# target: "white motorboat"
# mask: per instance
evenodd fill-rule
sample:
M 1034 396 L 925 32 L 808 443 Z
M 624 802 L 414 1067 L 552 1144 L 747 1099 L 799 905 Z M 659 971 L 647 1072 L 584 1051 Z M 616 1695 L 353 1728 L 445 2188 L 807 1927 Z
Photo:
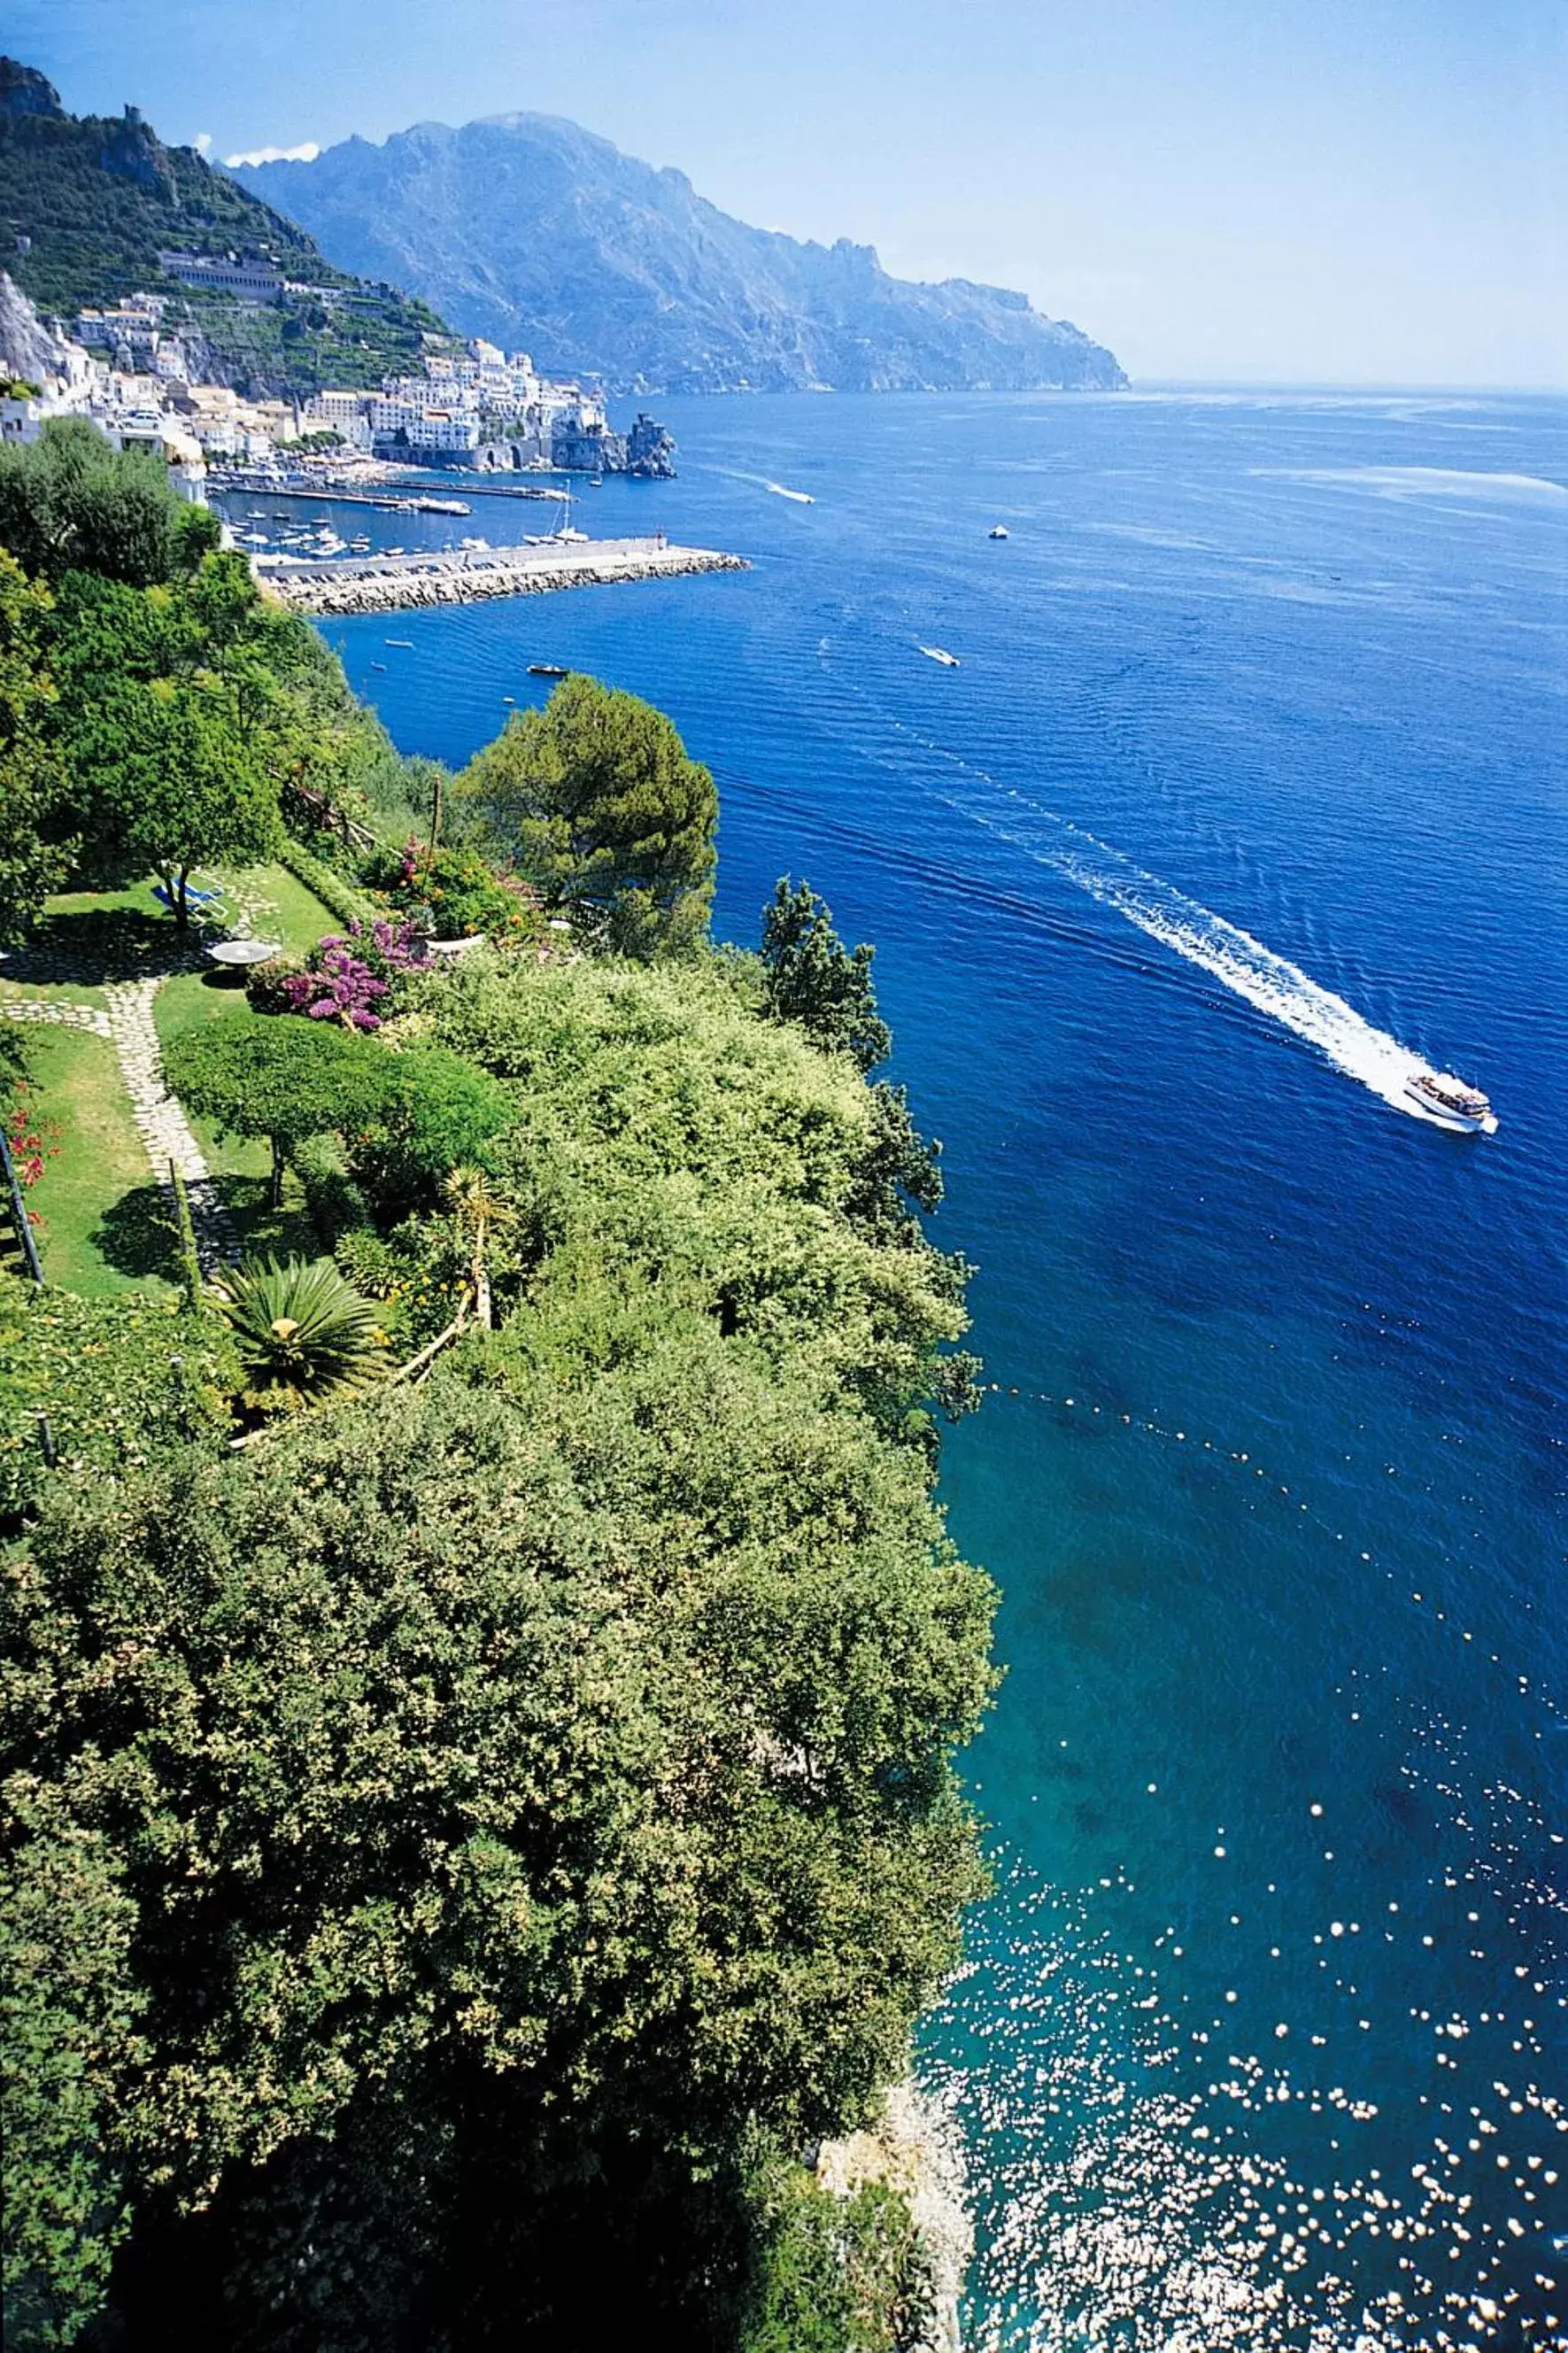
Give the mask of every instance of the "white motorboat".
M 1495 1133 L 1499 1124 L 1485 1093 L 1469 1086 L 1450 1073 L 1435 1073 L 1424 1070 L 1412 1074 L 1405 1082 L 1405 1093 L 1425 1116 L 1454 1131 L 1465 1133 Z
M 954 668 L 961 667 L 960 659 L 946 649 L 938 647 L 921 645 L 917 649 L 926 657 L 944 666 Z
M 993 541 L 1004 541 L 1008 539 L 1010 535 L 1008 529 L 1005 525 L 997 524 L 991 529 L 988 534 L 989 539 Z

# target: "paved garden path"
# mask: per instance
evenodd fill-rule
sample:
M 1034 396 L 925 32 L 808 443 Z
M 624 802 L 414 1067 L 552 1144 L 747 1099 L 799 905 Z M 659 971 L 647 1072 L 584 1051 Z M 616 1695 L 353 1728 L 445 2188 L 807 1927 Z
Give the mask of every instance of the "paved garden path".
M 185 1181 L 198 1258 L 207 1274 L 239 1257 L 238 1240 L 182 1105 L 167 1090 L 153 1006 L 163 975 L 105 984 L 108 1027 L 125 1081 L 133 1120 L 156 1178 L 171 1193 L 170 1162 Z
M 23 998 L 0 1000 L 0 1013 L 11 1019 L 25 1022 L 39 1022 L 65 1026 L 107 1038 L 111 1034 L 109 1014 L 100 1008 L 61 999 Z
M 23 997 L 0 1000 L 0 1014 L 13 1020 L 59 1024 L 103 1037 L 113 1044 L 128 1092 L 132 1118 L 154 1176 L 172 1199 L 171 1161 L 185 1182 L 200 1263 L 209 1276 L 240 1256 L 239 1240 L 187 1117 L 166 1086 L 153 1007 L 163 980 L 201 962 L 200 940 L 191 940 L 166 968 L 127 978 L 114 978 L 37 941 L 14 952 L 2 967 L 7 978 L 102 987 L 107 1008 L 61 998 Z M 258 921 L 277 911 L 272 902 L 230 884 L 224 936 L 254 937 Z

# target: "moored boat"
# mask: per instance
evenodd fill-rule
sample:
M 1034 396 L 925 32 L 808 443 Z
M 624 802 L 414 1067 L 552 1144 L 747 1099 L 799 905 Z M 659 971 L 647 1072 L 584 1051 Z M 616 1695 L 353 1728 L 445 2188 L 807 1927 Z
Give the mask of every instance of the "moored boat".
M 531 663 L 527 666 L 531 675 L 558 679 L 563 679 L 571 674 L 565 667 L 545 663 Z
M 1436 1073 L 1423 1070 L 1414 1073 L 1406 1080 L 1405 1092 L 1426 1117 L 1458 1133 L 1495 1133 L 1498 1124 L 1486 1093 L 1465 1083 L 1451 1073 Z

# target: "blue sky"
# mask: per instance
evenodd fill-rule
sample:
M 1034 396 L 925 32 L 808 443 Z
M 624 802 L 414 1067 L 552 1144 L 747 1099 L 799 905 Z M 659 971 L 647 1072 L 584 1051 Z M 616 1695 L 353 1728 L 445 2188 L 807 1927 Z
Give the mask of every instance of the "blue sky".
M 7 0 L 5 46 L 49 73 L 74 111 L 112 111 L 131 99 L 171 141 L 210 135 L 217 155 L 526 108 L 568 115 L 657 164 L 678 164 L 715 203 L 760 225 L 874 243 L 889 269 L 916 278 L 961 274 L 1014 286 L 1111 344 L 1135 376 L 1300 382 L 1568 385 L 1568 0 Z

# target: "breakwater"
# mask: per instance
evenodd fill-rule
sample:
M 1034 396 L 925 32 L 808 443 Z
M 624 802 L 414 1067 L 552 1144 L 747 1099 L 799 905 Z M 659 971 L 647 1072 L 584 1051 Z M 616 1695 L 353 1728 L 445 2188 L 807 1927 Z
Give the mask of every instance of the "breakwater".
M 750 568 L 744 558 L 722 551 L 668 544 L 659 539 L 624 539 L 355 558 L 339 561 L 297 562 L 264 556 L 254 559 L 256 574 L 267 590 L 299 611 L 323 616 L 381 613 L 650 578 Z

